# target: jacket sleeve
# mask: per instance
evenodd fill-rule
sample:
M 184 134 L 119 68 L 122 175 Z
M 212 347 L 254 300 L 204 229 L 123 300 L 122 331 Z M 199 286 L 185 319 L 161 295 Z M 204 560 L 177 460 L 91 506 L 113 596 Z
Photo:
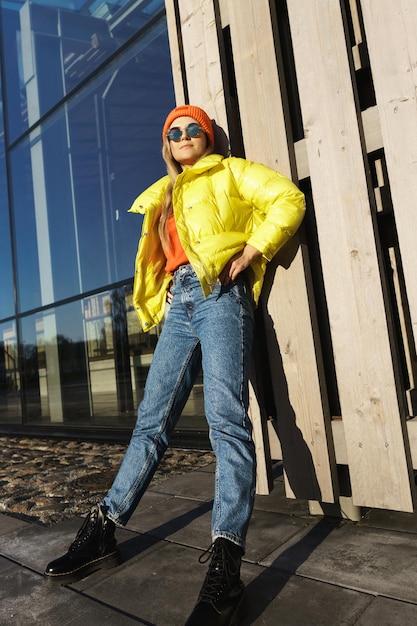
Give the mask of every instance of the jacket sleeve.
M 137 213 L 144 213 L 149 208 L 153 208 L 161 205 L 163 201 L 169 182 L 169 176 L 165 176 L 158 180 L 139 195 L 134 201 L 128 212 Z
M 133 290 L 133 304 L 144 331 L 148 331 L 159 323 L 163 316 L 165 305 L 166 288 L 170 278 L 164 270 L 166 260 L 163 253 L 158 233 L 159 209 L 163 201 L 166 188 L 170 178 L 166 176 L 152 185 L 138 196 L 131 207 L 130 212 L 144 214 L 141 236 L 139 241 L 135 264 L 135 272 Z
M 305 204 L 304 195 L 293 182 L 283 175 L 264 165 L 239 159 L 241 167 L 237 168 L 239 172 L 238 176 L 234 173 L 240 195 L 252 205 L 254 214 L 254 228 L 247 243 L 260 251 L 266 260 L 270 261 L 282 246 L 295 234 L 301 223 L 305 213 Z

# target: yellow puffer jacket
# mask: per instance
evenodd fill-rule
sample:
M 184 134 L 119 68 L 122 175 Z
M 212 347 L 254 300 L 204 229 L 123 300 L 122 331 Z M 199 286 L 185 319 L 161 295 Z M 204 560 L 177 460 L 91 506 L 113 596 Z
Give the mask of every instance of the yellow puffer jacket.
M 177 178 L 173 192 L 173 206 L 179 238 L 187 256 L 200 281 L 204 295 L 208 295 L 212 290 L 223 267 L 230 258 L 248 243 L 263 253 L 252 264 L 249 278 L 255 304 L 257 304 L 263 281 L 266 264 L 297 230 L 304 216 L 305 207 L 303 194 L 290 180 L 266 166 L 235 157 L 225 158 L 215 153 L 199 160 L 195 165 L 184 170 Z M 145 214 L 136 259 L 133 299 L 134 306 L 144 330 L 148 331 L 162 320 L 166 301 L 166 291 L 172 278 L 164 269 L 166 261 L 158 234 L 160 210 L 170 178 L 165 176 L 139 195 L 129 211 Z

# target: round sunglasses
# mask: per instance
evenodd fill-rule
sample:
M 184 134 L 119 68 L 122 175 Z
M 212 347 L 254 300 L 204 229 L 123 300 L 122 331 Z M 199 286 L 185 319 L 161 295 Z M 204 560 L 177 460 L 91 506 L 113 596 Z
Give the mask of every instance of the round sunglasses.
M 169 130 L 166 135 L 168 139 L 175 142 L 179 142 L 182 138 L 185 130 L 186 137 L 193 138 L 199 137 L 200 133 L 203 129 L 196 123 L 192 122 L 187 125 L 184 129 L 178 127 L 174 127 Z

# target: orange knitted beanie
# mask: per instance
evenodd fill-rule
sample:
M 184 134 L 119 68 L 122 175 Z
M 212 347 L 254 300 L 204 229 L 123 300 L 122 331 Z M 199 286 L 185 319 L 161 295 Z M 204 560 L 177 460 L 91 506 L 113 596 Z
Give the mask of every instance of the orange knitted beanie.
M 180 105 L 173 109 L 168 115 L 163 126 L 162 137 L 165 140 L 166 135 L 173 121 L 182 116 L 191 117 L 197 121 L 207 134 L 210 144 L 214 146 L 214 135 L 212 123 L 210 119 L 203 109 L 192 105 Z

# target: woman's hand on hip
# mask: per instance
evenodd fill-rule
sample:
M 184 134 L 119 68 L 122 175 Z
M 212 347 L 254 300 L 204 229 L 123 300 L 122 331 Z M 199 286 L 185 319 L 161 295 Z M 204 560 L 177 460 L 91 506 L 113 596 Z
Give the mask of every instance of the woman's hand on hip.
M 261 254 L 257 249 L 250 245 L 246 245 L 243 249 L 229 259 L 219 276 L 220 283 L 223 285 L 227 285 L 231 282 L 235 281 L 239 274 L 245 270 L 249 266 L 251 262 Z

